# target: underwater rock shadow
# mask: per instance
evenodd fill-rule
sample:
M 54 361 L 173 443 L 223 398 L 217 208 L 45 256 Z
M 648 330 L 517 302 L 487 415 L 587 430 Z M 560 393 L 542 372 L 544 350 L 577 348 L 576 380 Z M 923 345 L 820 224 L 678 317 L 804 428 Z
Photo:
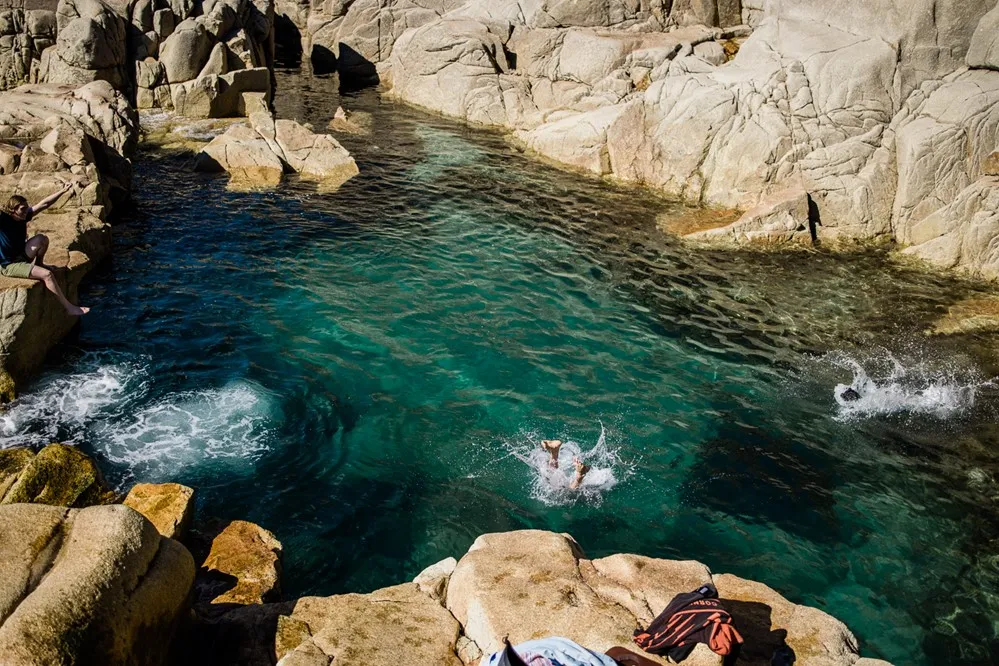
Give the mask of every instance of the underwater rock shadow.
M 702 507 L 724 514 L 738 516 L 755 523 L 768 523 L 815 543 L 836 543 L 843 540 L 840 521 L 836 513 L 836 500 L 831 490 L 837 486 L 838 461 L 806 445 L 733 423 L 725 423 L 719 427 L 717 436 L 701 444 L 698 453 L 699 463 L 691 468 L 681 485 L 680 499 L 686 506 L 694 508 Z M 718 411 L 725 413 L 730 410 L 722 406 Z

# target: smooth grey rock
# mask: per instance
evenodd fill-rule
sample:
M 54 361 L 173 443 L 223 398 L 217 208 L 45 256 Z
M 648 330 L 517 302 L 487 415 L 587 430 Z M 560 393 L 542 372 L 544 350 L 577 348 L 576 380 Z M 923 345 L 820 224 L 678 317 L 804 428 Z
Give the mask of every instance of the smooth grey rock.
M 213 41 L 204 26 L 193 19 L 187 19 L 179 24 L 174 31 L 160 46 L 160 61 L 164 67 L 168 82 L 172 84 L 185 82 L 196 78 L 207 61 L 213 48 Z
M 985 68 L 999 71 L 999 3 L 995 8 L 981 19 L 973 36 L 966 60 L 969 67 L 974 68 Z

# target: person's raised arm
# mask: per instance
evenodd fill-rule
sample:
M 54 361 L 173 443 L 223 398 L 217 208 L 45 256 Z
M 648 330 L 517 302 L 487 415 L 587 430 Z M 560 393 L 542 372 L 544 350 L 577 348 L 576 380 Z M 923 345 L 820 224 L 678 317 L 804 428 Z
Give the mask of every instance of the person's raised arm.
M 64 194 L 72 188 L 72 183 L 66 183 L 63 188 L 33 205 L 31 209 L 33 215 L 43 211 L 50 207 Z

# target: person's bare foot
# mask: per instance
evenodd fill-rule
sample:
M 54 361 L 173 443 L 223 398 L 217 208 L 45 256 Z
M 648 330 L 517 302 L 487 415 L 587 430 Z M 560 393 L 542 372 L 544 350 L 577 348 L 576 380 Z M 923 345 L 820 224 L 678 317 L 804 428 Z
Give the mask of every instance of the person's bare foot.
M 558 461 L 558 457 L 562 442 L 559 440 L 542 440 L 541 443 L 542 448 L 550 455 L 549 466 L 554 469 L 557 469 L 559 465 Z
M 90 307 L 75 306 L 65 308 L 67 313 L 72 316 L 82 316 L 90 312 Z
M 573 461 L 575 468 L 575 476 L 573 480 L 570 484 L 570 489 L 578 489 L 581 485 L 586 474 L 590 469 L 589 465 L 584 464 L 582 460 L 574 456 Z

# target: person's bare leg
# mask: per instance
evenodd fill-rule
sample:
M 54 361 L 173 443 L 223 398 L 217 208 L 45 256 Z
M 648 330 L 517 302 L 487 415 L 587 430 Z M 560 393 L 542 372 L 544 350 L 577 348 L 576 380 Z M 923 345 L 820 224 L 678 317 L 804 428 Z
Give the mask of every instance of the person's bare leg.
M 44 286 L 56 297 L 65 309 L 67 313 L 73 316 L 81 316 L 89 312 L 91 308 L 77 306 L 69 302 L 64 296 L 51 271 L 45 268 L 38 266 L 33 266 L 29 277 L 43 282 Z
M 573 461 L 575 468 L 575 475 L 573 480 L 570 484 L 570 489 L 578 489 L 581 485 L 586 474 L 590 469 L 590 467 L 577 457 L 573 456 Z
M 25 253 L 28 259 L 33 261 L 37 265 L 50 270 L 52 269 L 44 263 L 44 258 L 49 246 L 49 239 L 44 234 L 38 234 L 27 240 L 25 247 Z
M 542 448 L 550 455 L 549 466 L 554 469 L 557 469 L 559 465 L 558 458 L 559 453 L 562 443 L 560 440 L 542 440 L 541 443 Z

